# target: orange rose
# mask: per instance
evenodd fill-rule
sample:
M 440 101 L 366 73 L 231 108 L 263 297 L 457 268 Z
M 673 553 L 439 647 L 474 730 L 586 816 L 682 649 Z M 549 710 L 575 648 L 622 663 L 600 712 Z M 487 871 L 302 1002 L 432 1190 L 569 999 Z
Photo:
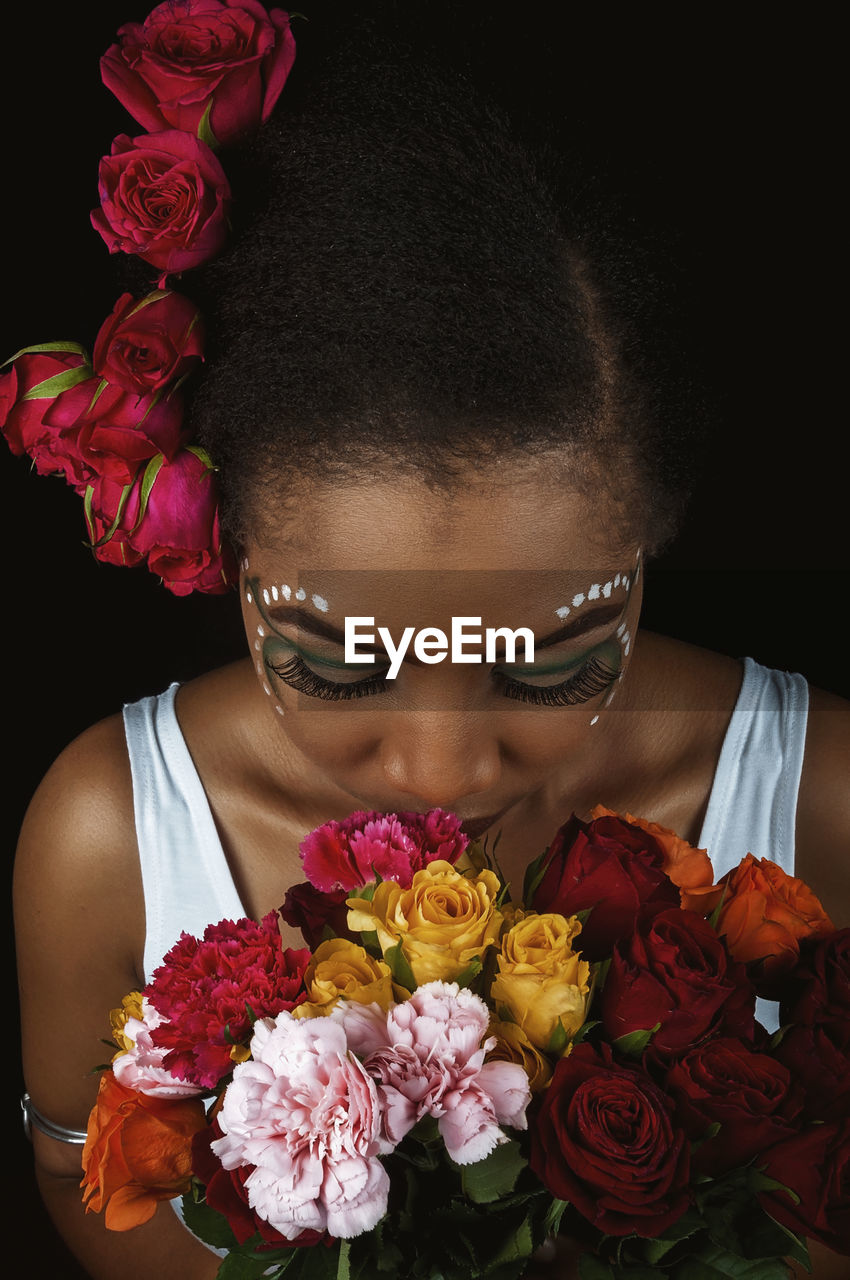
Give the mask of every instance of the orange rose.
M 144 1223 L 152 1217 L 160 1200 L 176 1197 L 189 1189 L 191 1178 L 191 1148 L 193 1135 L 206 1126 L 205 1106 L 199 1098 L 166 1099 L 129 1089 L 117 1081 L 110 1070 L 102 1074 L 97 1100 L 89 1118 L 87 1136 L 83 1151 L 83 1197 L 87 1212 L 105 1210 L 105 1222 L 108 1229 L 122 1231 Z
M 813 935 L 821 936 L 834 932 L 834 926 L 816 896 L 802 880 L 788 875 L 776 864 L 767 859 L 756 860 L 749 852 L 739 865 L 721 879 L 726 890 L 716 927 L 736 960 L 746 963 L 762 961 L 762 974 L 769 982 L 792 968 L 799 954 L 799 940 Z
M 721 889 L 714 882 L 713 868 L 706 850 L 692 846 L 670 829 L 630 814 L 620 815 L 599 804 L 592 810 L 592 817 L 596 819 L 604 816 L 617 817 L 640 828 L 653 836 L 663 851 L 663 871 L 680 890 L 682 909 L 697 911 L 700 915 L 707 916 L 713 911 L 720 899 Z

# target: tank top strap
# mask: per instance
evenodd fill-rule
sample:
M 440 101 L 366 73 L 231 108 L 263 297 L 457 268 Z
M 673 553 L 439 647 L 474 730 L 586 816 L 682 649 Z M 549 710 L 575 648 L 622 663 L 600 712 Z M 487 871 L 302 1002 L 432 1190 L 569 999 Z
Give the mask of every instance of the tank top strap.
M 175 682 L 164 693 L 124 706 L 123 715 L 132 776 L 136 831 L 144 893 L 146 924 L 144 969 L 146 981 L 184 931 L 200 937 L 208 924 L 245 915 L 214 821 L 208 799 L 177 720 L 175 701 L 178 686 Z
M 768 858 L 780 865 L 788 874 L 794 874 L 796 809 L 804 755 L 809 701 L 808 684 L 802 675 L 769 669 L 745 657 L 742 685 L 724 740 L 698 845 L 707 849 L 718 879 L 750 852 L 757 858 Z

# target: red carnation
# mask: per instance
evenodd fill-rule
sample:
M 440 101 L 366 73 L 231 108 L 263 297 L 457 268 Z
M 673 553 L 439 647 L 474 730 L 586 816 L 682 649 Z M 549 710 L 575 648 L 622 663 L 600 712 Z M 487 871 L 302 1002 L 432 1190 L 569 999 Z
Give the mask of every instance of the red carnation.
M 331 821 L 310 832 L 301 843 L 300 850 L 305 873 L 311 884 L 322 892 L 349 891 L 377 879 L 392 880 L 408 888 L 416 871 L 439 858 L 454 863 L 467 846 L 468 838 L 460 830 L 460 819 L 437 808 L 424 814 L 412 813 L 389 814 L 373 811 L 356 811 L 341 822 Z
M 310 959 L 309 950 L 282 949 L 276 913 L 267 914 L 259 924 L 246 918 L 235 922 L 225 920 L 206 928 L 202 941 L 185 933 L 167 954 L 144 993 L 167 1021 L 152 1031 L 153 1044 L 168 1050 L 162 1065 L 179 1078 L 210 1089 L 233 1069 L 232 1045 L 248 1042 L 254 1018 L 275 1017 L 279 1012 L 292 1009 L 304 1000 L 303 974 Z
M 289 925 L 300 930 L 307 946 L 314 951 L 326 937 L 326 929 L 332 936 L 360 942 L 359 936 L 351 932 L 347 926 L 348 910 L 346 889 L 322 893 L 306 880 L 287 889 L 284 902 L 280 909 L 280 916 Z

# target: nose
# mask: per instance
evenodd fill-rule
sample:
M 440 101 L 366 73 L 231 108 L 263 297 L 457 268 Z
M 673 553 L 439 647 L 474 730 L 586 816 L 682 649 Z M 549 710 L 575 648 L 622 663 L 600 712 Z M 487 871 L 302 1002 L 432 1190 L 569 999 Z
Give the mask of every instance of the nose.
M 382 765 L 385 779 L 392 789 L 409 797 L 408 807 L 424 810 L 435 807 L 453 810 L 461 808 L 466 799 L 491 790 L 496 786 L 501 775 L 501 761 L 498 741 L 483 732 L 477 717 L 465 717 L 455 712 L 422 712 L 414 718 L 399 717 L 402 725 L 382 742 Z

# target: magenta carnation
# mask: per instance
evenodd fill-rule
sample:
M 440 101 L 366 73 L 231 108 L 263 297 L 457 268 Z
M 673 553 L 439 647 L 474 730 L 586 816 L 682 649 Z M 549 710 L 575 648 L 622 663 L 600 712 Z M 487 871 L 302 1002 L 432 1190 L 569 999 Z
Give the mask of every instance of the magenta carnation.
M 305 873 L 311 884 L 322 892 L 349 891 L 377 879 L 396 881 L 404 887 L 410 886 L 414 874 L 432 861 L 439 859 L 454 863 L 467 846 L 468 839 L 460 830 L 460 820 L 454 815 L 435 808 L 424 814 L 405 812 L 400 814 L 360 811 L 353 813 L 341 822 L 331 821 L 315 829 L 301 843 L 300 850 Z
M 166 956 L 144 992 L 151 1004 L 167 1020 L 150 1031 L 152 1044 L 167 1050 L 161 1065 L 176 1077 L 211 1089 L 233 1069 L 232 1046 L 249 1040 L 254 1020 L 291 1010 L 304 999 L 303 974 L 310 959 L 309 950 L 282 949 L 276 913 L 267 914 L 259 924 L 248 919 L 221 922 L 207 927 L 201 941 L 185 932 Z

